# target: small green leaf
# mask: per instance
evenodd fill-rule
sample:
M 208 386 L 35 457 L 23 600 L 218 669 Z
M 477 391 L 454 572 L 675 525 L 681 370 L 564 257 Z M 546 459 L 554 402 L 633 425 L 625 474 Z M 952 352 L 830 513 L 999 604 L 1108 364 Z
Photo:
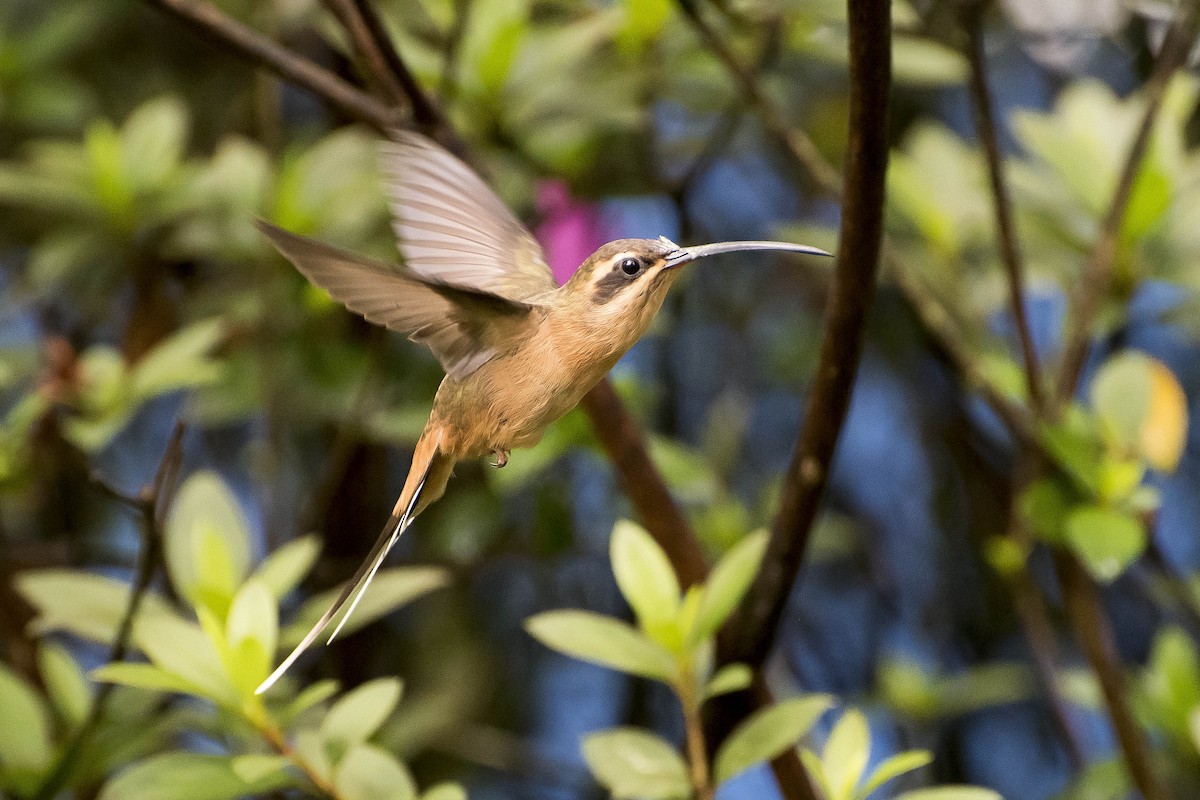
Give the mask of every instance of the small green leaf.
M 339 689 L 339 683 L 334 680 L 322 680 L 305 687 L 286 707 L 281 715 L 282 724 L 289 725 L 298 717 L 311 708 L 336 695 Z
M 1109 583 L 1119 575 L 1144 552 L 1147 541 L 1145 529 L 1139 520 L 1114 510 L 1097 506 L 1082 506 L 1071 512 L 1066 520 L 1066 534 L 1068 543 L 1090 573 L 1100 582 Z
M 621 727 L 593 733 L 584 738 L 582 748 L 584 758 L 596 779 L 618 800 L 629 798 L 643 798 L 647 800 L 667 800 L 689 796 L 690 788 L 687 767 L 676 748 L 661 738 L 647 731 L 630 727 Z
M 525 627 L 532 636 L 551 648 L 575 657 L 625 672 L 670 683 L 674 680 L 677 671 L 671 654 L 660 645 L 624 621 L 585 611 L 564 610 L 541 613 L 526 620 Z
M 119 662 L 103 665 L 90 673 L 94 680 L 156 691 L 164 691 L 185 694 L 199 695 L 204 692 L 198 685 L 182 677 L 159 668 L 151 664 Z
M 1032 483 L 1023 490 L 1018 501 L 1018 508 L 1024 524 L 1042 540 L 1052 544 L 1062 543 L 1065 533 L 1065 522 L 1070 506 L 1076 499 L 1062 481 L 1051 478 L 1043 478 Z
M 236 706 L 239 698 L 211 641 L 199 627 L 182 619 L 165 617 L 154 619 L 139 619 L 135 625 L 134 640 L 155 666 L 192 684 L 206 697 L 226 706 Z
M 857 795 L 861 798 L 866 798 L 879 787 L 901 775 L 921 768 L 933 762 L 933 756 L 930 752 L 923 750 L 913 750 L 899 753 L 888 758 L 878 765 Z
M 865 716 L 858 709 L 850 709 L 842 715 L 829 735 L 822 756 L 825 774 L 831 793 L 829 800 L 853 800 L 854 791 L 860 782 L 869 759 L 870 741 L 870 732 Z
M 320 554 L 321 546 L 319 537 L 313 533 L 287 543 L 272 553 L 263 561 L 255 572 L 254 577 L 268 587 L 276 599 L 283 599 L 308 575 Z
M 233 663 L 229 665 L 231 676 L 244 693 L 251 693 L 269 675 L 278 640 L 278 611 L 275 598 L 264 583 L 252 578 L 245 583 L 235 596 L 230 608 L 226 628 L 225 637 L 233 657 Z
M 198 471 L 184 481 L 173 504 L 166 525 L 164 546 L 168 570 L 175 586 L 192 604 L 209 606 L 220 619 L 224 619 L 234 593 L 246 577 L 250 554 L 249 527 L 236 498 L 222 479 L 212 471 Z
M 468 800 L 468 796 L 466 790 L 459 784 L 452 782 L 443 782 L 428 788 L 421 796 L 421 800 Z
M 1098 370 L 1090 388 L 1090 394 L 1093 407 L 1105 431 L 1120 447 L 1131 449 L 1135 446 L 1150 406 L 1150 358 L 1145 354 L 1133 351 L 1124 351 L 1109 358 Z
M 63 646 L 44 641 L 39 647 L 37 654 L 39 671 L 48 695 L 60 717 L 66 722 L 68 728 L 73 729 L 83 722 L 89 712 L 92 701 L 91 687 L 75 660 Z
M 276 755 L 251 754 L 247 755 L 236 756 L 232 759 L 231 766 L 234 773 L 246 783 L 253 784 L 270 779 L 287 778 L 286 774 L 291 765 L 290 761 L 286 756 Z
M 329 781 L 333 770 L 333 766 L 323 738 L 317 730 L 307 728 L 295 731 L 294 738 L 296 751 L 306 768 L 324 780 Z
M 153 756 L 138 762 L 127 768 L 106 784 L 98 800 L 233 800 L 248 796 L 265 794 L 293 783 L 291 777 L 281 771 L 266 775 L 255 781 L 246 781 L 235 771 L 232 758 L 218 755 L 204 755 L 187 752 L 172 752 Z
M 751 685 L 753 678 L 753 673 L 750 667 L 741 663 L 732 663 L 724 666 L 710 679 L 705 688 L 705 698 L 708 699 L 720 695 L 743 690 Z
M 690 638 L 693 642 L 709 637 L 719 629 L 740 601 L 758 573 L 768 542 L 768 535 L 764 530 L 749 535 L 730 550 L 717 564 L 706 582 L 696 623 Z
M 341 759 L 335 771 L 333 783 L 339 797 L 345 800 L 415 800 L 417 796 L 416 786 L 407 769 L 393 756 L 380 748 L 367 744 L 357 744 Z
M 220 376 L 221 368 L 219 363 L 212 360 L 209 355 L 225 335 L 224 324 L 218 318 L 191 325 L 182 329 L 150 350 L 132 368 L 132 393 L 139 402 L 173 391 L 212 383 Z
M 833 798 L 833 793 L 824 772 L 824 766 L 819 756 L 808 748 L 800 748 L 799 757 L 806 771 L 818 790 L 821 798 Z
M 611 562 L 620 591 L 644 626 L 656 626 L 674 620 L 680 602 L 680 588 L 674 569 L 663 550 L 643 528 L 630 521 L 623 520 L 616 523 L 610 540 Z
M 341 637 L 354 632 L 397 609 L 436 589 L 444 587 L 450 583 L 450 576 L 444 569 L 433 567 L 397 567 L 379 571 L 353 614 L 342 628 Z M 297 644 L 336 597 L 341 588 L 336 588 L 314 597 L 303 604 L 297 617 L 285 630 L 280 642 L 287 647 Z
M 339 699 L 330 709 L 319 727 L 321 735 L 328 745 L 345 750 L 370 738 L 393 711 L 402 693 L 402 682 L 395 678 L 384 678 L 367 682 Z
M 42 698 L 27 681 L 5 665 L 0 664 L 0 767 L 7 771 L 40 771 L 49 764 L 53 754 L 48 715 Z
M 41 635 L 61 631 L 67 632 L 101 644 L 111 645 L 128 606 L 130 590 L 129 584 L 114 579 L 81 571 L 54 568 L 24 571 L 16 578 L 15 585 L 21 596 L 37 610 L 38 614 L 32 625 L 32 632 Z M 168 606 L 156 595 L 148 594 L 143 598 L 139 613 L 140 620 L 173 615 Z
M 827 695 L 808 695 L 787 700 L 756 712 L 733 731 L 718 751 L 714 764 L 717 783 L 722 783 L 754 765 L 774 758 L 796 743 L 833 704 L 833 698 Z
M 941 786 L 910 791 L 897 796 L 894 800 L 1005 800 L 999 793 L 989 789 L 971 786 Z

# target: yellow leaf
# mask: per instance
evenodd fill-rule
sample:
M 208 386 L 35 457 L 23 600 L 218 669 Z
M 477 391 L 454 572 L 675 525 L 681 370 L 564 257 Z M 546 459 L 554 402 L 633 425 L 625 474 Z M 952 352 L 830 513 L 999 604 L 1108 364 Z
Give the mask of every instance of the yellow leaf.
M 1149 465 L 1158 471 L 1171 472 L 1177 467 L 1186 442 L 1188 415 L 1186 396 L 1176 377 L 1166 365 L 1159 361 L 1151 359 L 1149 404 L 1140 434 L 1139 445 L 1143 455 Z

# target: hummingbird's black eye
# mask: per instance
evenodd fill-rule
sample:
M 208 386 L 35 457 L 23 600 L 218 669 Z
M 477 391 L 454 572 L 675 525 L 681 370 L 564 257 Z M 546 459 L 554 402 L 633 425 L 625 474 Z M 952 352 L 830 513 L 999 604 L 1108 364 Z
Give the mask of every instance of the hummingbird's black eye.
M 627 258 L 621 261 L 620 266 L 621 270 L 627 275 L 636 275 L 642 268 L 641 262 L 635 258 Z

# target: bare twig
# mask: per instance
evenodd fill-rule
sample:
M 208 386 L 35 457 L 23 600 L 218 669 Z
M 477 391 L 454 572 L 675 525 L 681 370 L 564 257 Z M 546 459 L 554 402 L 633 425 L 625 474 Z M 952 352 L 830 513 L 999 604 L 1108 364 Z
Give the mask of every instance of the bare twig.
M 370 84 L 392 104 L 399 107 L 407 103 L 408 95 L 398 81 L 354 0 L 324 0 L 324 4 L 337 19 L 348 37 L 352 48 L 359 60 L 361 70 Z
M 461 147 L 461 143 L 456 137 L 439 109 L 422 89 L 396 49 L 383 23 L 369 0 L 352 0 L 389 68 L 412 106 L 414 119 L 418 126 L 430 132 L 450 135 L 449 139 L 442 142 L 453 149 Z
M 969 87 L 978 135 L 982 144 L 987 164 L 996 221 L 1000 253 L 1008 278 L 1010 301 L 1022 355 L 1030 401 L 1036 413 L 1043 407 L 1043 395 L 1038 361 L 1031 334 L 1025 300 L 1023 271 L 1008 189 L 1004 174 L 986 69 L 982 18 L 987 6 L 987 0 L 971 0 L 964 9 L 963 22 L 968 38 L 967 56 L 970 67 Z
M 1153 72 L 1146 86 L 1146 107 L 1128 152 L 1114 192 L 1100 227 L 1100 231 L 1084 266 L 1079 286 L 1071 305 L 1070 323 L 1066 334 L 1054 400 L 1060 406 L 1073 396 L 1086 359 L 1093 324 L 1108 295 L 1112 280 L 1112 270 L 1126 213 L 1170 80 L 1189 55 L 1200 21 L 1200 2 L 1186 0 L 1180 12 L 1166 34 Z
M 454 0 L 453 6 L 454 14 L 451 26 L 447 33 L 443 51 L 443 65 L 438 90 L 438 95 L 444 106 L 452 103 L 457 95 L 458 85 L 458 70 L 462 43 L 470 16 L 472 0 Z
M 284 79 L 303 87 L 355 119 L 365 122 L 383 132 L 395 127 L 399 121 L 393 110 L 345 81 L 333 73 L 298 55 L 222 12 L 211 4 L 200 0 L 144 0 L 197 29 L 216 42 L 253 61 L 263 65 Z
M 141 518 L 141 544 L 135 576 L 128 603 L 109 652 L 109 663 L 124 661 L 130 644 L 136 619 L 159 562 L 162 543 L 162 523 L 166 496 L 181 461 L 184 424 L 177 421 L 161 460 L 152 484 L 145 487 L 135 496 L 125 494 L 97 475 L 91 476 L 91 481 L 102 493 L 138 512 Z M 65 787 L 78 760 L 100 723 L 116 684 L 104 683 L 98 688 L 86 717 L 34 796 L 34 800 L 53 800 Z

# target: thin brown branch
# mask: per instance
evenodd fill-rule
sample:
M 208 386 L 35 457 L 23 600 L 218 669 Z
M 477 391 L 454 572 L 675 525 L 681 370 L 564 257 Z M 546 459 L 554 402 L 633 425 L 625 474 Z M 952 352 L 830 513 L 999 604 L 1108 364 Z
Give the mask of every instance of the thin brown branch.
M 1094 322 L 1109 295 L 1121 232 L 1130 200 L 1148 148 L 1153 130 L 1171 79 L 1187 58 L 1195 38 L 1200 18 L 1200 2 L 1187 0 L 1166 34 L 1153 72 L 1145 88 L 1146 106 L 1134 138 L 1131 143 L 1097 238 L 1083 268 L 1078 290 L 1073 298 L 1055 394 L 1056 405 L 1063 405 L 1073 396 L 1087 356 Z
M 396 126 L 399 121 L 394 111 L 331 72 L 300 56 L 222 12 L 209 3 L 198 0 L 144 0 L 149 4 L 195 28 L 217 43 L 256 63 L 263 65 L 284 79 L 306 89 L 353 118 L 364 122 L 384 132 Z
M 1068 616 L 1097 678 L 1110 715 L 1119 745 L 1134 783 L 1145 800 L 1166 800 L 1171 796 L 1160 782 L 1153 769 L 1150 746 L 1133 713 L 1109 621 L 1105 615 L 1101 598 L 1094 583 L 1074 556 L 1063 551 L 1057 553 L 1055 562 Z
M 371 85 L 394 106 L 399 107 L 406 105 L 408 98 L 406 93 L 388 64 L 384 55 L 354 0 L 324 0 L 324 5 L 335 16 L 348 37 L 351 47 L 359 62 L 360 70 Z
M 1010 302 L 1022 355 L 1030 401 L 1036 413 L 1044 404 L 1039 365 L 1031 334 L 1024 294 L 1025 287 L 1022 262 L 1013 217 L 1011 200 L 1004 174 L 986 69 L 984 46 L 983 16 L 987 6 L 986 0 L 971 0 L 963 11 L 963 23 L 968 39 L 969 87 L 978 135 L 984 150 L 992 196 L 1001 258 L 1008 278 Z
M 842 195 L 842 176 L 824 157 L 814 143 L 803 130 L 790 124 L 778 105 L 767 96 L 755 74 L 744 66 L 720 35 L 704 18 L 694 0 L 678 0 L 678 4 L 689 22 L 708 48 L 722 63 L 736 82 L 747 103 L 754 108 L 763 124 L 773 136 L 783 143 L 792 157 L 824 192 L 836 197 Z
M 185 427 L 182 422 L 177 422 L 158 466 L 153 483 L 143 489 L 136 495 L 125 494 L 101 478 L 94 475 L 91 482 L 112 499 L 136 510 L 140 516 L 141 544 L 135 576 L 128 603 L 109 652 L 109 663 L 121 662 L 125 659 L 133 634 L 136 619 L 154 576 L 162 548 L 162 507 L 169 486 L 182 458 L 182 443 Z M 100 724 L 115 684 L 105 682 L 97 690 L 87 715 L 34 796 L 34 800 L 53 800 L 66 785 L 81 755 Z
M 419 127 L 433 133 L 449 134 L 449 140 L 442 143 L 453 149 L 461 147 L 461 142 L 455 137 L 448 123 L 437 106 L 431 101 L 401 57 L 387 32 L 386 27 L 369 0 L 352 0 L 352 1 L 384 60 L 412 107 L 414 120 Z
M 605 378 L 582 399 L 581 406 L 590 419 L 595 434 L 617 473 L 626 493 L 643 523 L 669 557 L 682 584 L 686 586 L 702 582 L 707 574 L 708 566 L 697 540 L 686 519 L 673 499 L 660 473 L 650 458 L 641 429 L 622 402 L 609 381 Z
M 471 0 L 454 0 L 453 6 L 454 16 L 443 47 L 443 64 L 439 82 L 438 95 L 444 106 L 453 102 L 458 93 L 458 73 L 462 43 L 466 31 L 472 4 Z

